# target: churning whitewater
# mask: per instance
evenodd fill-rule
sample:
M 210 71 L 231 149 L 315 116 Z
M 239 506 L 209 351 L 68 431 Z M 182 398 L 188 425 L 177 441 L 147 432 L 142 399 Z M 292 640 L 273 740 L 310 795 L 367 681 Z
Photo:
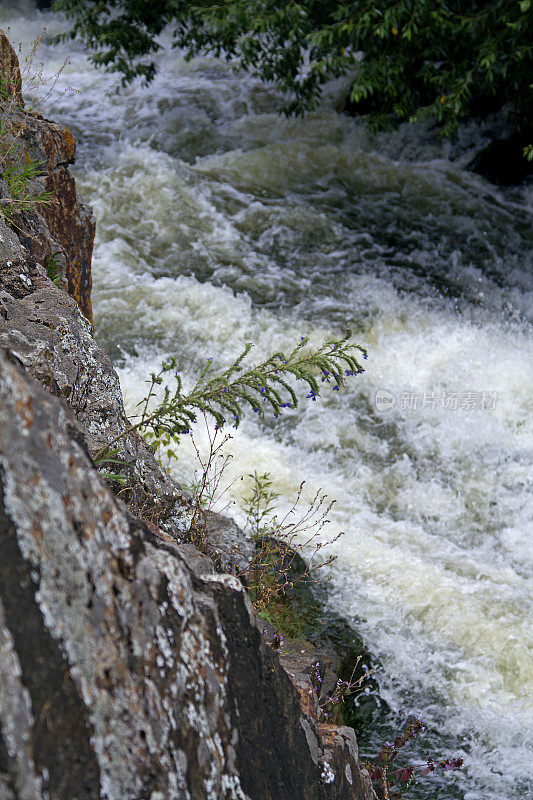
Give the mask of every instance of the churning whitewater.
M 54 93 L 39 110 L 67 125 L 79 139 L 78 185 L 97 214 L 93 299 L 97 337 L 118 366 L 127 405 L 132 408 L 146 392 L 145 380 L 165 356 L 177 353 L 182 373 L 191 380 L 208 358 L 224 367 L 251 341 L 258 361 L 278 348 L 289 349 L 305 334 L 314 344 L 349 327 L 369 354 L 365 374 L 352 380 L 344 392 L 330 392 L 275 421 L 248 417 L 232 434 L 227 484 L 242 475 L 222 501 L 238 501 L 249 486 L 249 472 L 270 472 L 283 506 L 290 507 L 303 477 L 305 501 L 321 487 L 336 502 L 325 539 L 344 533 L 329 550 L 339 556 L 331 567 L 330 604 L 353 624 L 379 663 L 380 693 L 391 711 L 360 749 L 368 754 L 413 712 L 425 719 L 429 734 L 416 744 L 415 758 L 463 756 L 466 770 L 412 787 L 414 798 L 521 799 L 533 780 L 529 733 L 532 722 L 532 590 L 531 499 L 533 320 L 531 253 L 531 191 L 497 189 L 462 167 L 484 138 L 480 127 L 468 126 L 455 146 L 440 142 L 431 131 L 403 127 L 396 133 L 371 138 L 360 123 L 337 112 L 345 83 L 332 84 L 320 110 L 302 121 L 280 117 L 281 100 L 272 90 L 210 58 L 187 62 L 168 46 L 161 54 L 159 75 L 147 90 L 137 85 L 115 94 L 116 78 L 94 70 L 79 45 L 57 46 L 43 45 L 38 54 L 51 74 L 70 56 Z M 49 37 L 65 27 L 59 17 L 36 12 L 31 3 L 2 3 L 0 25 L 25 49 L 45 24 Z M 193 446 L 184 440 L 175 477 L 190 482 L 194 472 Z

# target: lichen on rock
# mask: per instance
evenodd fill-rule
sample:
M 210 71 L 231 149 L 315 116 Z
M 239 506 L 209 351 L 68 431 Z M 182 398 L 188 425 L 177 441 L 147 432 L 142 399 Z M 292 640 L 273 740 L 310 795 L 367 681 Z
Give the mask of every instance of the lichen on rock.
M 185 542 L 194 512 L 189 497 L 162 472 L 149 446 L 128 428 L 117 372 L 93 338 L 90 320 L 90 255 L 94 225 L 91 211 L 80 206 L 67 167 L 74 155 L 73 141 L 61 127 L 33 115 L 18 142 L 24 153 L 45 158 L 48 178 L 66 187 L 53 213 L 27 212 L 13 225 L 0 218 L 0 800 L 280 800 L 371 800 L 371 790 L 359 763 L 353 730 L 319 724 L 317 698 L 302 665 L 270 647 L 242 582 L 223 570 L 239 570 L 250 555 L 245 537 L 235 524 L 212 515 L 206 522 L 207 555 Z M 92 462 L 98 452 L 117 436 L 118 455 L 129 477 L 135 502 L 128 506 L 116 496 Z M 45 260 L 57 247 L 62 251 L 66 282 L 65 291 L 48 279 Z M 0 77 L 5 66 L 17 82 L 12 53 L 0 34 Z M 149 521 L 139 516 L 145 504 L 152 504 Z M 0 197 L 7 191 L 0 173 Z M 24 111 L 10 108 L 14 119 Z
M 5 754 L 0 766 L 0 785 L 10 786 L 13 796 L 68 798 L 72 797 L 141 798 L 160 792 L 164 798 L 317 798 L 364 798 L 356 751 L 340 728 L 322 735 L 316 717 L 302 706 L 297 692 L 277 655 L 263 638 L 246 592 L 235 577 L 202 573 L 190 567 L 191 552 L 162 541 L 118 503 L 72 435 L 68 411 L 21 369 L 13 355 L 0 352 L 0 463 L 1 485 L 0 546 L 0 735 Z

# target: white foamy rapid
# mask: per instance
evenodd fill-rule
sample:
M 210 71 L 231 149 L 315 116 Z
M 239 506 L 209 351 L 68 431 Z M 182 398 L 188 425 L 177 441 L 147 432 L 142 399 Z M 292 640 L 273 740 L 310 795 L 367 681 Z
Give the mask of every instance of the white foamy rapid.
M 177 353 L 185 376 L 192 377 L 208 356 L 223 366 L 251 340 L 258 358 L 309 335 L 315 343 L 350 326 L 369 353 L 366 372 L 341 393 L 331 392 L 274 422 L 248 418 L 233 435 L 228 479 L 268 470 L 288 507 L 303 476 L 307 500 L 321 486 L 336 503 L 327 536 L 346 531 L 332 548 L 340 556 L 332 568 L 331 605 L 353 622 L 382 665 L 381 693 L 391 706 L 390 725 L 416 712 L 428 722 L 430 745 L 447 756 L 464 755 L 467 770 L 438 783 L 420 783 L 413 796 L 496 800 L 522 798 L 533 779 L 530 739 L 532 716 L 532 597 L 531 492 L 533 335 L 530 195 L 524 190 L 499 191 L 448 160 L 446 146 L 408 128 L 372 141 L 355 121 L 335 113 L 336 86 L 320 111 L 301 121 L 278 117 L 279 100 L 272 91 L 210 59 L 198 59 L 188 64 L 167 47 L 160 56 L 161 73 L 147 91 L 137 86 L 110 96 L 115 79 L 93 70 L 79 46 L 70 45 L 71 61 L 58 80 L 78 90 L 47 102 L 43 111 L 67 124 L 80 139 L 77 178 L 98 217 L 93 294 L 98 338 L 117 363 L 127 403 L 133 404 L 144 394 L 146 377 L 168 353 Z M 49 35 L 62 29 L 61 20 L 20 5 L 0 12 L 0 24 L 11 27 L 11 41 L 27 43 L 46 23 Z M 51 73 L 62 63 L 66 49 L 45 47 L 39 52 Z M 192 447 L 185 440 L 178 475 L 192 478 Z M 464 149 L 480 138 L 479 129 L 464 132 Z M 244 491 L 240 482 L 229 491 L 236 497 Z

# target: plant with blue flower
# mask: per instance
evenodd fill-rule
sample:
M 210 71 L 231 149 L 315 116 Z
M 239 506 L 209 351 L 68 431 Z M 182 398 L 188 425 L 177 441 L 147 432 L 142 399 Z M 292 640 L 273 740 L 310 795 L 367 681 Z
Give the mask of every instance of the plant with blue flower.
M 174 356 L 163 361 L 160 370 L 151 374 L 148 393 L 138 405 L 139 413 L 130 426 L 97 454 L 96 459 L 103 457 L 120 439 L 136 430 L 156 449 L 165 448 L 168 456 L 173 457 L 173 448 L 181 435 L 188 434 L 200 415 L 212 419 L 218 429 L 224 427 L 230 419 L 234 428 L 238 428 L 246 406 L 261 417 L 268 408 L 276 418 L 286 409 L 295 409 L 299 403 L 294 384 L 305 383 L 309 391 L 308 398 L 315 400 L 320 394 L 320 383 L 333 383 L 332 389 L 336 391 L 346 383 L 346 379 L 364 372 L 359 360 L 367 357 L 366 349 L 352 342 L 352 332 L 347 330 L 342 337 L 327 339 L 320 347 L 310 348 L 308 337 L 303 337 L 289 354 L 278 351 L 259 363 L 248 365 L 246 361 L 253 345 L 248 343 L 240 355 L 224 371 L 213 373 L 212 359 L 208 359 L 191 389 L 186 392 L 178 367 L 178 359 Z

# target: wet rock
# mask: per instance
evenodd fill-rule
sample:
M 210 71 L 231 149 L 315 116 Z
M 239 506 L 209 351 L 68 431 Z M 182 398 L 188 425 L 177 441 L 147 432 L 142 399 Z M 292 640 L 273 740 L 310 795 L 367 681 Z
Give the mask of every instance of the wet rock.
M 473 158 L 467 168 L 481 175 L 496 184 L 503 186 L 517 185 L 524 182 L 533 175 L 533 161 L 528 161 L 523 154 L 523 149 L 533 141 L 533 132 L 522 134 L 518 133 L 505 138 L 495 139 Z
M 27 115 L 25 120 L 20 120 L 25 125 L 21 143 L 30 158 L 46 166 L 42 181 L 44 190 L 52 193 L 54 201 L 40 206 L 40 215 L 44 218 L 50 237 L 56 242 L 65 255 L 64 277 L 68 288 L 68 293 L 74 298 L 85 317 L 92 322 L 91 281 L 91 261 L 95 230 L 95 219 L 91 209 L 78 198 L 75 182 L 67 167 L 75 161 L 76 140 L 67 128 L 47 120 L 38 115 Z
M 29 294 L 33 291 L 32 279 L 25 255 L 20 247 L 19 242 L 15 234 L 0 217 L 0 286 L 15 298 L 21 298 Z M 2 186 L 0 182 L 0 196 L 5 196 L 2 190 Z

